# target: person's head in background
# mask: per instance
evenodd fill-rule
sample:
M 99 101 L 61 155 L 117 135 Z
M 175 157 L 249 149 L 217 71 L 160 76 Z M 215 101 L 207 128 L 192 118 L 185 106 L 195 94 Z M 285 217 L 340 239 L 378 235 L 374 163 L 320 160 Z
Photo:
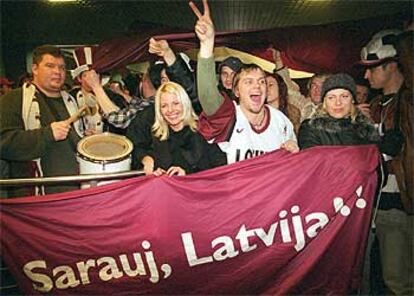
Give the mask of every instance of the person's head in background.
M 148 71 L 151 82 L 153 85 L 155 89 L 157 89 L 163 84 L 170 81 L 166 73 L 166 65 L 162 62 L 156 62 L 155 64 L 151 65 Z
M 13 89 L 13 82 L 8 79 L 5 77 L 0 77 L 0 96 L 5 94 Z
M 288 103 L 288 91 L 287 86 L 282 77 L 276 73 L 266 73 L 267 92 L 267 96 L 266 103 L 280 110 L 286 114 L 286 110 Z
M 19 87 L 23 86 L 24 83 L 28 83 L 31 82 L 32 78 L 32 74 L 27 72 L 24 72 L 20 77 L 19 75 L 18 84 Z
M 141 92 L 140 88 L 141 82 L 141 77 L 137 74 L 133 74 L 131 73 L 128 75 L 123 79 L 125 84 L 125 88 L 128 90 L 130 95 L 134 97 L 141 97 Z
M 243 64 L 239 58 L 235 57 L 228 57 L 220 63 L 218 71 L 220 79 L 219 80 L 219 87 L 229 91 L 232 91 L 233 87 L 233 81 L 235 73 L 239 71 Z
M 75 78 L 77 82 L 78 82 L 81 87 L 83 91 L 85 91 L 89 93 L 93 92 L 92 88 L 87 81 L 87 79 L 85 79 L 85 75 L 86 76 L 88 72 L 93 71 L 91 70 L 86 70 L 82 72 L 77 76 Z
M 369 93 L 369 83 L 366 79 L 360 78 L 355 80 L 356 86 L 356 100 L 357 104 L 359 104 L 368 103 Z
M 308 83 L 308 96 L 315 105 L 319 105 L 322 102 L 321 93 L 322 86 L 324 82 L 329 76 L 328 74 L 316 74 L 311 77 Z

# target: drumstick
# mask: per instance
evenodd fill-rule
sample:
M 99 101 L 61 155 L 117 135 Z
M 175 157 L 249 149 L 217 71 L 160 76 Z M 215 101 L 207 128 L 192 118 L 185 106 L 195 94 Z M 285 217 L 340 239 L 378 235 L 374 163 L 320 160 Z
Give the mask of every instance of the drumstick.
M 66 122 L 70 125 L 81 117 L 85 115 L 93 115 L 95 114 L 97 110 L 96 105 L 96 100 L 89 96 L 87 96 L 86 99 L 85 104 L 80 107 L 77 111 L 77 112 L 67 119 L 66 118 Z
M 72 124 L 74 122 L 79 118 L 84 115 L 85 112 L 88 107 L 87 105 L 83 105 L 78 109 L 76 113 L 75 113 L 67 119 L 65 120 L 68 125 Z

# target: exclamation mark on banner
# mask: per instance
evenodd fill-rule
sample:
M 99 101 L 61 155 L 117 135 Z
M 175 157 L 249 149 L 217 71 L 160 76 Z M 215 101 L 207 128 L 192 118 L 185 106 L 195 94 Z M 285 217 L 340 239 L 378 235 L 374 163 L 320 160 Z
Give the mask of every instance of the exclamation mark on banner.
M 357 206 L 360 210 L 361 209 L 365 208 L 367 204 L 364 198 L 361 197 L 362 189 L 363 189 L 362 186 L 359 186 L 356 191 L 357 196 L 359 197 L 356 202 L 356 208 Z
M 346 205 L 344 205 L 344 201 L 342 197 L 335 197 L 333 201 L 334 208 L 336 213 L 340 212 L 341 215 L 345 216 L 349 216 L 350 212 L 351 212 L 350 208 Z M 363 188 L 362 186 L 359 186 L 356 191 L 356 196 L 357 194 L 358 198 L 356 202 L 356 207 L 360 209 L 364 209 L 365 208 L 367 204 L 364 198 L 362 197 L 361 196 Z

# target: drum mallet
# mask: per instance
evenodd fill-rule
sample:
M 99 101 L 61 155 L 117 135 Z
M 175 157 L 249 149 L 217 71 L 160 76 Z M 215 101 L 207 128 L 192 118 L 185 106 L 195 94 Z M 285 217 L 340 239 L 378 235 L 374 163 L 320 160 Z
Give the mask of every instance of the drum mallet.
M 72 115 L 67 119 L 64 121 L 69 125 L 71 124 L 87 113 L 88 106 L 87 105 L 83 105 Z
M 79 108 L 76 113 L 75 113 L 67 119 L 66 118 L 66 122 L 70 125 L 81 117 L 85 115 L 93 115 L 97 112 L 92 110 L 95 108 L 96 110 L 96 105 L 95 101 L 89 100 L 87 100 L 86 103 Z

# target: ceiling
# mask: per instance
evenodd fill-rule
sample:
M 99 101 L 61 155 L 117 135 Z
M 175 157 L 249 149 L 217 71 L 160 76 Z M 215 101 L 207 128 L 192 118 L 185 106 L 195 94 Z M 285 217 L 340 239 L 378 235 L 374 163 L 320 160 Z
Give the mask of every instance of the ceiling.
M 98 42 L 118 35 L 141 30 L 139 25 L 150 26 L 148 23 L 193 30 L 195 18 L 186 0 L 177 1 L 171 0 L 111 1 L 81 0 L 64 3 L 51 3 L 43 0 L 33 1 L 1 1 L 2 27 L 2 41 L 16 41 L 29 40 L 33 43 L 77 43 Z M 393 1 L 383 1 L 319 0 L 215 0 L 210 0 L 210 6 L 217 31 L 266 28 L 328 23 L 386 15 L 390 15 L 412 9 L 413 2 L 401 0 Z M 201 10 L 201 0 L 197 2 Z
M 186 0 L 151 0 L 129 1 L 81 0 L 65 3 L 51 3 L 45 0 L 30 1 L 6 0 L 1 0 L 1 29 L 2 53 L 3 61 L 7 70 L 10 58 L 14 59 L 16 55 L 22 55 L 35 46 L 46 43 L 53 44 L 98 44 L 105 40 L 127 34 L 135 34 L 159 26 L 174 27 L 190 31 L 194 28 L 195 18 Z M 212 15 L 217 31 L 222 31 L 244 29 L 259 29 L 291 26 L 324 24 L 380 16 L 411 12 L 413 8 L 413 1 L 406 0 L 386 1 L 365 0 L 361 1 L 342 0 L 209 0 Z M 197 5 L 202 9 L 201 0 L 196 0 Z

